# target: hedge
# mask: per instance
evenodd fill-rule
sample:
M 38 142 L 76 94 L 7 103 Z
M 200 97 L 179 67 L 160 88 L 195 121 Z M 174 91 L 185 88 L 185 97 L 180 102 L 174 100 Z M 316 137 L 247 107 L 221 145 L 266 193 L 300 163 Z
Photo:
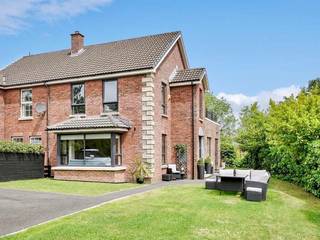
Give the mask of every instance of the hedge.
M 0 153 L 34 153 L 39 154 L 44 152 L 43 146 L 34 144 L 29 144 L 13 142 L 4 141 L 0 141 Z

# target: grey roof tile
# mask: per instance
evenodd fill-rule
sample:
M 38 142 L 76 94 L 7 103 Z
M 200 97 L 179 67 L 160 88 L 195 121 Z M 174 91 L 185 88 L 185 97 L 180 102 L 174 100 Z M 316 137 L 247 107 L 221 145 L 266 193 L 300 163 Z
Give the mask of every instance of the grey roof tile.
M 26 56 L 22 58 L 0 71 L 0 84 L 3 84 L 3 75 L 6 79 L 6 86 L 32 83 L 36 83 L 54 80 L 64 79 L 114 73 L 146 69 L 151 69 L 155 67 L 181 34 L 180 32 L 172 32 L 113 42 L 102 44 L 84 46 L 85 51 L 77 56 L 70 56 L 70 49 L 63 50 L 59 51 Z
M 178 70 L 175 75 L 171 80 L 170 83 L 175 83 L 192 81 L 196 81 L 200 80 L 205 73 L 205 68 L 194 68 L 190 69 Z
M 131 128 L 131 124 L 130 121 L 120 116 L 116 115 L 108 115 L 104 116 L 95 117 L 81 118 L 82 117 L 73 118 L 69 119 L 60 123 L 55 124 L 47 127 L 47 131 L 62 130 L 86 129 L 99 128 L 123 128 L 127 129 Z

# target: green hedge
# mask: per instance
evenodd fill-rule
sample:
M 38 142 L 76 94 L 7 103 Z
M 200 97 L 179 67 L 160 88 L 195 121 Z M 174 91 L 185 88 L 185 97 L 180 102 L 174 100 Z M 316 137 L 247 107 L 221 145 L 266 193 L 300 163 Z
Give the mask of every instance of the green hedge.
M 245 154 L 242 163 L 243 167 L 262 169 L 268 169 L 272 175 L 299 185 L 316 196 L 320 198 L 320 97 L 320 87 L 301 92 L 297 97 L 290 96 L 278 104 L 270 100 L 269 109 L 264 112 L 260 111 L 256 103 L 242 110 L 240 129 L 238 131 L 237 140 L 241 149 Z
M 14 142 L 0 141 L 0 153 L 39 153 L 37 154 L 45 152 L 44 151 L 42 146 L 40 145 L 31 144 L 19 143 Z

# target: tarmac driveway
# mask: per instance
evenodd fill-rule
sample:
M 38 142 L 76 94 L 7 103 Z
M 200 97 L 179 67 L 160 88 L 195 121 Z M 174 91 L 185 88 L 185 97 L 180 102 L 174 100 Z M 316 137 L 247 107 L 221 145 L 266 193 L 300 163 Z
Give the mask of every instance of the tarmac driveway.
M 75 196 L 59 194 L 34 192 L 30 191 L 0 189 L 0 236 L 20 230 L 30 226 L 44 222 L 57 217 L 72 213 L 97 204 L 97 200 L 95 198 Z
M 175 185 L 195 183 L 203 183 L 202 181 L 180 180 L 181 181 L 165 182 L 161 182 L 154 184 L 145 185 L 142 187 L 130 189 L 109 193 L 108 194 L 96 197 L 89 197 L 69 195 L 64 194 L 46 193 L 31 191 L 0 189 L 0 236 L 16 232 L 35 225 L 63 216 L 91 207 L 114 200 L 149 191 L 155 189 L 170 185 Z

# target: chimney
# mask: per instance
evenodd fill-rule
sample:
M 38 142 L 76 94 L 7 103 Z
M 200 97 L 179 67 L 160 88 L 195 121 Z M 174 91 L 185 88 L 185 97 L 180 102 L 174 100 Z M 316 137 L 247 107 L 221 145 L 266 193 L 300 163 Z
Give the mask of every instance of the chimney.
M 76 54 L 83 49 L 84 43 L 84 35 L 82 35 L 79 31 L 75 31 L 75 32 L 71 34 L 71 55 Z

